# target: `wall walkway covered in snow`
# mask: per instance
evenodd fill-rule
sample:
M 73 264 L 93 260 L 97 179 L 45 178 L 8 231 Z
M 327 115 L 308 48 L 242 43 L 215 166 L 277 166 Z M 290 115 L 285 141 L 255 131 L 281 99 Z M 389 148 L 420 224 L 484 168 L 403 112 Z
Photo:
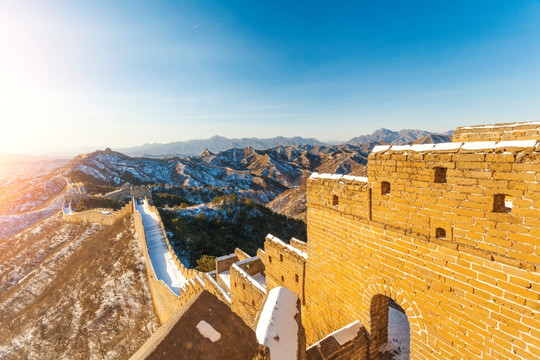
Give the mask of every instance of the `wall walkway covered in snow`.
M 204 288 L 204 283 L 202 278 L 196 270 L 187 268 L 181 263 L 172 249 L 167 239 L 165 230 L 157 209 L 146 200 L 134 202 L 134 221 L 135 229 L 144 252 L 151 292 L 155 310 L 162 324 L 166 322 L 171 316 Z

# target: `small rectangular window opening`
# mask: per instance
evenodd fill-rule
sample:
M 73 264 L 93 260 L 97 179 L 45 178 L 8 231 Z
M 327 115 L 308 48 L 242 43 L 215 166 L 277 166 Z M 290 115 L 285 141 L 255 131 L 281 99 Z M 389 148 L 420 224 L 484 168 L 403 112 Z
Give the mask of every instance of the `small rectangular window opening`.
M 435 173 L 434 182 L 437 183 L 446 183 L 447 181 L 447 168 L 442 167 L 438 167 L 436 168 L 435 169 Z
M 494 197 L 493 208 L 493 212 L 504 213 L 510 213 L 512 209 L 513 205 L 513 197 L 505 194 L 495 194 Z
M 297 274 L 295 274 L 295 282 L 297 282 L 298 284 L 299 280 L 299 275 Z
M 280 261 L 283 262 L 283 254 L 280 254 Z
M 390 193 L 390 183 L 386 181 L 382 181 L 384 182 L 381 182 L 381 195 L 389 195 Z
M 333 195 L 332 198 L 332 205 L 335 206 L 339 204 L 339 199 L 337 195 Z

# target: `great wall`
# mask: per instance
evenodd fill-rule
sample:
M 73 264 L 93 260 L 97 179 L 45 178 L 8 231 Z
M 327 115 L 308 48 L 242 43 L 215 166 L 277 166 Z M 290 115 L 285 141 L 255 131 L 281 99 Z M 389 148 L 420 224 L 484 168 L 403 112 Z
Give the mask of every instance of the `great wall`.
M 308 242 L 292 239 L 287 243 L 268 234 L 263 248 L 253 257 L 238 249 L 232 254 L 216 258 L 216 271 L 205 273 L 187 268 L 179 261 L 171 247 L 157 209 L 144 198 L 135 196 L 126 207 L 116 213 L 102 209 L 78 213 L 66 208 L 63 215 L 65 221 L 97 222 L 106 225 L 133 215 L 134 227 L 144 253 L 155 311 L 163 325 L 186 303 L 204 289 L 223 301 L 255 331 L 272 290 L 283 286 L 296 295 L 300 309 L 297 359 L 379 359 L 379 349 L 388 341 L 388 316 L 390 306 L 406 313 L 410 326 L 410 359 L 532 359 L 540 357 L 540 122 L 457 128 L 453 143 L 375 147 L 369 156 L 367 178 L 333 174 L 313 174 L 307 182 Z M 151 229 L 143 220 L 141 205 L 155 215 L 161 236 L 175 265 L 185 280 L 177 293 L 156 275 L 147 244 Z

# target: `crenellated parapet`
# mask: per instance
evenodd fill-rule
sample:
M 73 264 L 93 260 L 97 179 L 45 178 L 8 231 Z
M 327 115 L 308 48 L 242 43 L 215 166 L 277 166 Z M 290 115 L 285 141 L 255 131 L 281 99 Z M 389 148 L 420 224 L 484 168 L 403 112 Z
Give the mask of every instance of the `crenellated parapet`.
M 375 147 L 369 156 L 367 178 L 354 178 L 336 174 L 314 174 L 307 182 L 308 234 L 305 282 L 305 304 L 301 311 L 309 345 L 321 340 L 315 353 L 324 353 L 323 342 L 335 347 L 335 341 L 325 336 L 357 320 L 366 328 L 370 358 L 377 358 L 380 346 L 388 340 L 389 304 L 397 305 L 410 323 L 411 358 L 433 359 L 452 358 L 496 359 L 501 358 L 532 358 L 540 353 L 535 336 L 540 330 L 540 323 L 537 318 L 540 301 L 540 170 L 540 137 L 531 126 L 535 124 L 517 125 L 513 128 L 530 131 L 522 134 L 512 133 L 504 138 L 509 140 L 457 142 L 450 143 Z M 505 124 L 498 128 L 511 128 Z
M 281 286 L 285 286 L 290 290 L 304 303 L 305 299 L 304 288 L 305 270 L 305 266 L 307 259 L 307 254 L 305 251 L 307 245 L 296 238 L 288 244 L 273 235 L 268 234 L 264 246 L 264 251 L 260 257 L 265 267 L 266 281 L 266 286 L 268 290 Z M 298 243 L 297 247 L 293 246 Z
M 256 324 L 257 315 L 262 308 L 267 294 L 266 286 L 265 271 L 263 264 L 259 257 L 254 257 L 234 263 L 230 268 L 231 309 L 241 317 L 245 321 L 247 325 L 253 328 Z
M 119 221 L 131 216 L 133 211 L 132 204 L 129 203 L 117 211 L 107 208 L 98 208 L 80 212 L 74 211 L 72 210 L 70 201 L 65 201 L 63 207 L 62 218 L 65 223 L 98 223 L 105 226 L 109 226 L 114 224 Z
M 393 146 L 376 147 L 370 155 L 368 165 L 368 185 L 372 190 L 372 220 L 427 238 L 464 245 L 463 251 L 481 250 L 503 257 L 533 264 L 540 262 L 540 253 L 538 246 L 538 224 L 536 220 L 540 217 L 540 209 L 536 206 L 540 193 L 540 149 L 537 140 L 517 141 L 454 143 L 431 145 Z
M 455 131 L 453 137 L 453 142 L 465 142 L 488 141 L 502 141 L 525 140 L 532 140 L 540 138 L 540 122 L 527 122 L 525 123 L 508 123 L 458 127 Z

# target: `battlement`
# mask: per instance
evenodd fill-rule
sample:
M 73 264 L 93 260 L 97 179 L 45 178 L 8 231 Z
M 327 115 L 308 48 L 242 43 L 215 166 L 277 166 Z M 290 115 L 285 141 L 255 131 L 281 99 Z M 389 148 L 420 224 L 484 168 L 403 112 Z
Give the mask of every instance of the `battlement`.
M 263 307 L 267 292 L 265 273 L 265 269 L 263 264 L 259 257 L 255 257 L 234 263 L 230 268 L 231 300 L 231 309 L 241 317 L 245 321 L 248 326 L 253 327 L 256 325 L 257 314 Z
M 269 234 L 266 238 L 264 246 L 264 251 L 260 255 L 261 259 L 264 264 L 266 272 L 266 286 L 268 291 L 276 287 L 285 286 L 294 293 L 300 300 L 303 304 L 305 301 L 304 287 L 305 271 L 305 266 L 307 259 L 307 253 L 304 251 L 308 245 L 295 238 L 289 245 L 278 238 Z
M 135 209 L 135 200 L 131 199 L 130 203 L 134 209 L 133 214 L 134 227 L 144 255 L 152 298 L 155 311 L 161 323 L 165 323 L 169 318 L 192 298 L 203 290 L 206 286 L 202 274 L 198 270 L 186 268 L 181 262 L 172 248 L 166 234 L 166 232 L 157 208 L 153 206 L 148 206 L 148 210 L 152 213 L 154 218 L 158 220 L 158 227 L 149 231 L 156 231 L 162 234 L 166 244 L 168 255 L 173 261 L 176 267 L 186 280 L 175 293 L 163 279 L 158 278 L 151 259 L 148 246 L 148 236 L 141 213 Z M 147 198 L 142 201 L 148 205 Z
M 305 272 L 305 304 L 301 311 L 309 345 L 315 343 L 328 334 L 359 319 L 368 334 L 369 358 L 376 358 L 380 347 L 387 339 L 389 304 L 398 303 L 410 323 L 411 358 L 428 359 L 457 358 L 531 358 L 540 355 L 536 340 L 540 330 L 539 320 L 540 246 L 540 136 L 530 132 L 531 139 L 509 137 L 486 141 L 375 147 L 369 156 L 367 179 L 333 174 L 313 174 L 307 181 L 308 236 Z
M 522 123 L 508 123 L 484 125 L 458 127 L 455 131 L 453 137 L 453 141 L 458 142 L 495 141 L 519 140 L 540 139 L 540 122 L 524 122 Z
M 475 252 L 484 251 L 486 256 L 496 256 L 502 261 L 515 260 L 529 267 L 540 262 L 540 251 L 537 247 L 537 240 L 540 233 L 540 210 L 536 205 L 540 196 L 540 175 L 537 171 L 540 165 L 540 144 L 535 140 L 517 141 L 433 144 L 405 146 L 381 146 L 374 148 L 368 163 L 368 178 L 355 178 L 338 175 L 316 174 L 309 179 L 308 206 L 322 206 L 360 218 L 367 222 L 373 221 L 406 233 L 410 233 L 430 241 L 443 242 L 452 247 L 463 245 L 462 250 Z
M 71 201 L 65 201 L 63 207 L 62 218 L 64 222 L 71 223 L 100 223 L 101 225 L 108 226 L 112 225 L 121 220 L 132 215 L 133 210 L 132 207 L 132 203 L 129 203 L 117 211 L 107 208 L 98 208 L 80 212 L 73 211 L 71 208 Z
M 146 198 L 152 204 L 152 187 L 149 185 L 132 186 L 132 185 L 125 183 L 121 188 L 117 189 L 105 194 L 101 195 L 104 198 L 120 201 L 128 197 L 129 196 L 135 199 L 142 199 Z

